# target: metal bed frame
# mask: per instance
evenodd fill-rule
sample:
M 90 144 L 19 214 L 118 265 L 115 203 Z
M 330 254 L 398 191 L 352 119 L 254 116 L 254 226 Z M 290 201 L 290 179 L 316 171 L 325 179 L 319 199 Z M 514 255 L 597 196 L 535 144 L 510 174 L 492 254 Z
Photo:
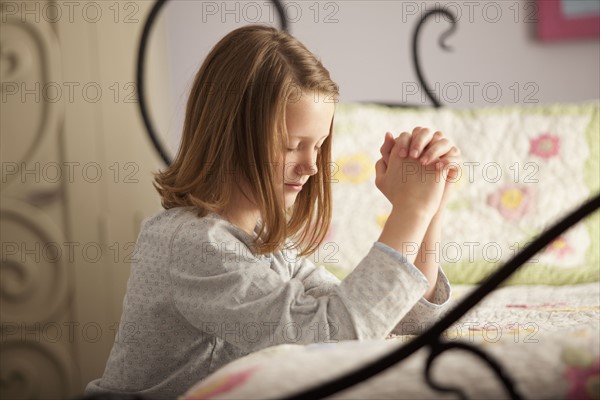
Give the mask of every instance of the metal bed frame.
M 530 244 L 510 259 L 494 273 L 480 283 L 478 287 L 451 309 L 446 315 L 424 332 L 406 344 L 384 356 L 352 372 L 319 385 L 291 395 L 286 399 L 290 400 L 322 398 L 346 389 L 370 378 L 405 359 L 423 347 L 428 347 L 430 350 L 423 373 L 427 383 L 435 390 L 453 393 L 463 400 L 467 398 L 465 393 L 459 386 L 441 386 L 432 379 L 431 370 L 434 362 L 438 356 L 451 349 L 461 349 L 478 357 L 489 366 L 512 399 L 524 398 L 517 389 L 513 378 L 504 370 L 499 362 L 475 345 L 458 341 L 449 342 L 442 339 L 443 332 L 464 315 L 504 281 L 522 265 L 562 233 L 596 210 L 600 207 L 600 195 L 597 194 L 541 234 Z M 159 155 L 168 166 L 171 162 L 171 158 L 159 140 L 149 115 L 144 95 L 144 61 L 148 39 L 151 28 L 159 13 L 168 0 L 157 0 L 152 9 L 145 23 L 139 46 L 136 78 L 140 111 L 150 139 Z M 450 49 L 443 41 L 456 30 L 457 23 L 456 18 L 451 12 L 443 8 L 438 8 L 429 11 L 422 16 L 413 32 L 412 43 L 413 64 L 420 84 L 435 108 L 442 106 L 424 78 L 418 54 L 418 42 L 421 30 L 427 20 L 436 15 L 443 15 L 451 24 L 450 28 L 443 33 L 439 39 L 439 46 L 446 50 Z M 289 32 L 289 25 L 281 0 L 271 0 L 278 15 L 281 29 Z M 421 107 L 415 104 L 370 102 L 391 107 Z

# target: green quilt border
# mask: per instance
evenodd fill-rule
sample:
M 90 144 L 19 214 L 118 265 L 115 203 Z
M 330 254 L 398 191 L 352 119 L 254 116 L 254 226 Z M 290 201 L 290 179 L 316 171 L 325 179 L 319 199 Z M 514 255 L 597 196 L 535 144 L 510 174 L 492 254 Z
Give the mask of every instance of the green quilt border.
M 589 145 L 590 154 L 585 163 L 584 172 L 584 180 L 590 190 L 598 189 L 600 177 L 596 171 L 600 171 L 600 102 L 594 100 L 586 103 L 576 104 L 533 105 L 523 106 L 495 106 L 473 109 L 447 109 L 460 116 L 485 115 L 499 115 L 517 112 L 529 115 L 593 115 L 586 131 L 586 138 Z M 537 263 L 526 263 L 500 286 L 517 285 L 565 285 L 600 281 L 600 246 L 590 245 L 585 258 L 585 267 L 564 268 Z M 481 282 L 500 267 L 503 263 L 494 263 L 481 260 L 474 262 L 445 263 L 442 267 L 450 282 L 456 284 L 476 284 Z M 430 113 L 433 109 L 423 108 L 391 108 L 375 104 L 338 103 L 336 112 L 351 113 L 358 109 L 373 109 L 387 114 L 408 113 Z M 600 240 L 600 210 L 590 216 L 583 222 L 588 230 L 592 243 L 596 239 Z M 324 264 L 324 267 L 342 281 L 351 272 L 336 265 Z

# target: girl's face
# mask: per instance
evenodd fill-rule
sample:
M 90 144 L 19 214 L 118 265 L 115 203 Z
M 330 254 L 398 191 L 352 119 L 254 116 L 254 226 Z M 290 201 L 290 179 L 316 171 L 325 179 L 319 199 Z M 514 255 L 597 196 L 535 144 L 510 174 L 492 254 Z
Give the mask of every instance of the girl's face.
M 284 200 L 286 209 L 292 206 L 303 185 L 310 177 L 318 172 L 316 162 L 320 149 L 328 135 L 334 112 L 334 105 L 329 96 L 316 92 L 303 93 L 299 100 L 288 103 L 286 111 L 286 125 L 288 133 L 287 150 L 284 157 L 283 177 L 279 181 L 283 186 Z

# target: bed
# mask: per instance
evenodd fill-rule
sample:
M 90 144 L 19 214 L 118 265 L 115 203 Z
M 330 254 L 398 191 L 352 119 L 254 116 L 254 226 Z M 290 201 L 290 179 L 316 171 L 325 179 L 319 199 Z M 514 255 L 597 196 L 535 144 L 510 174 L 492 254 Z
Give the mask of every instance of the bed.
M 476 109 L 444 109 L 427 89 L 416 55 L 418 31 L 430 15 L 449 12 L 437 9 L 423 16 L 416 29 L 413 43 L 417 75 L 436 108 L 420 108 L 374 103 L 337 104 L 334 127 L 332 177 L 334 212 L 330 232 L 312 261 L 344 279 L 376 239 L 392 207 L 374 188 L 374 166 L 385 131 L 400 132 L 415 126 L 430 126 L 453 138 L 462 151 L 464 162 L 453 199 L 449 202 L 439 260 L 452 285 L 452 305 L 448 313 L 432 327 L 416 327 L 414 335 L 391 333 L 386 340 L 321 343 L 305 346 L 289 344 L 267 348 L 230 363 L 189 389 L 181 399 L 300 398 L 456 398 L 600 398 L 600 220 L 598 191 L 600 187 L 600 105 L 597 100 L 583 103 L 480 108 Z M 147 114 L 143 94 L 143 73 L 144 43 L 142 39 L 138 67 L 139 104 L 151 138 L 166 163 L 170 159 L 160 145 Z M 165 1 L 158 1 L 144 29 L 147 36 L 152 21 Z M 381 132 L 380 137 L 363 132 Z M 352 228 L 359 220 L 361 229 Z M 280 12 L 284 29 L 286 20 Z
M 455 305 L 479 288 L 479 284 L 557 220 L 599 190 L 599 103 L 526 107 L 492 107 L 466 110 L 432 109 L 398 109 L 372 104 L 339 104 L 337 110 L 333 157 L 338 172 L 333 174 L 334 214 L 329 236 L 312 260 L 343 279 L 377 237 L 390 206 L 374 191 L 372 166 L 377 157 L 379 138 L 361 134 L 366 131 L 381 132 L 401 126 L 435 126 L 452 135 L 473 167 L 471 176 L 464 170 L 448 210 L 440 261 L 452 284 L 452 301 Z M 595 214 L 554 239 L 517 271 L 441 334 L 441 340 L 455 347 L 430 363 L 431 382 L 441 386 L 458 386 L 468 398 L 598 398 L 600 387 L 600 310 L 599 213 Z M 322 343 L 306 346 L 289 344 L 265 349 L 229 364 L 187 392 L 183 399 L 220 398 L 285 398 L 350 372 L 415 340 L 416 335 L 392 335 L 387 340 L 359 342 Z M 456 398 L 428 386 L 424 373 L 429 355 L 428 349 L 422 348 L 409 357 L 370 379 L 335 394 L 330 398 Z M 456 348 L 462 344 L 473 345 L 495 359 L 514 387 L 515 393 L 508 392 L 489 368 L 469 350 Z M 499 136 L 505 145 L 485 158 L 479 149 L 496 147 Z M 487 175 L 481 175 L 478 166 L 489 165 Z M 353 229 L 353 221 L 360 221 L 360 230 Z
M 451 343 L 466 342 L 477 346 L 498 359 L 513 378 L 520 393 L 526 398 L 539 399 L 560 398 L 579 399 L 594 398 L 598 393 L 599 355 L 598 324 L 598 285 L 594 283 L 563 286 L 513 286 L 501 288 L 493 292 L 479 305 L 447 331 L 444 338 Z M 347 341 L 336 343 L 322 343 L 305 346 L 287 344 L 265 349 L 229 364 L 187 392 L 183 399 L 249 399 L 282 398 L 355 369 L 413 340 L 412 336 L 399 336 L 383 341 Z M 369 380 L 329 397 L 349 399 L 386 399 L 409 398 L 414 399 L 457 398 L 432 389 L 425 381 L 423 374 L 427 353 L 424 348 L 410 357 Z M 506 391 L 486 366 L 468 353 L 456 351 L 439 357 L 432 368 L 433 379 L 443 385 L 459 386 L 469 398 L 508 398 Z M 461 299 L 472 287 L 468 285 L 454 286 L 454 300 Z

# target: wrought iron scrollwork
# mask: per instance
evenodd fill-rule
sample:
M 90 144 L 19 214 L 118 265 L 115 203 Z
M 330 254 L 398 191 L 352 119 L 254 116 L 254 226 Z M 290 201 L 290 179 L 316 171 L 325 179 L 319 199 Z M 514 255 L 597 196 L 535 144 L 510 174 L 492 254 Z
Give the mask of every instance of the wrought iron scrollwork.
M 426 94 L 436 108 L 438 108 L 442 106 L 431 87 L 427 82 L 424 77 L 421 65 L 420 58 L 418 51 L 418 43 L 421 31 L 422 28 L 427 20 L 436 15 L 442 15 L 447 18 L 451 22 L 451 26 L 441 35 L 438 42 L 441 48 L 449 52 L 452 49 L 445 42 L 447 38 L 453 34 L 457 26 L 457 21 L 456 16 L 446 9 L 440 8 L 436 8 L 425 13 L 418 23 L 414 31 L 412 45 L 413 63 L 418 80 Z
M 360 368 L 345 375 L 304 391 L 291 395 L 287 400 L 312 399 L 326 397 L 364 381 L 400 362 L 423 347 L 430 348 L 424 372 L 426 380 L 431 387 L 437 390 L 456 393 L 462 398 L 466 398 L 465 394 L 460 388 L 443 386 L 433 381 L 431 371 L 435 359 L 449 349 L 459 349 L 472 353 L 487 363 L 514 400 L 521 398 L 512 380 L 497 361 L 477 347 L 463 342 L 443 342 L 440 338 L 443 332 L 510 276 L 534 255 L 562 233 L 596 210 L 600 207 L 600 195 L 596 195 L 542 234 L 520 252 L 514 256 L 503 266 L 485 280 L 465 298 L 451 309 L 445 316 L 423 333 L 399 348 Z M 150 30 L 160 10 L 169 0 L 157 0 L 151 11 L 145 24 L 139 48 L 137 64 L 137 85 L 139 106 L 147 132 L 156 150 L 167 165 L 171 164 L 171 158 L 160 142 L 149 116 L 144 96 L 144 58 Z M 442 106 L 424 78 L 417 49 L 419 36 L 424 23 L 434 15 L 444 15 L 452 23 L 451 27 L 440 36 L 439 42 L 442 49 L 449 50 L 444 40 L 456 30 L 456 17 L 447 10 L 440 8 L 429 11 L 421 18 L 413 34 L 413 60 L 418 79 L 425 92 L 436 108 Z M 288 24 L 283 7 L 279 0 L 272 0 L 280 18 L 281 29 L 288 31 Z M 405 104 L 386 104 L 394 106 L 409 106 Z
M 476 346 L 465 342 L 453 342 L 441 341 L 438 336 L 438 340 L 431 345 L 431 352 L 427 358 L 424 372 L 426 381 L 432 388 L 441 392 L 448 392 L 456 394 L 461 399 L 465 400 L 469 399 L 461 388 L 454 386 L 442 386 L 434 381 L 432 375 L 432 369 L 435 359 L 445 351 L 455 348 L 464 350 L 478 357 L 488 365 L 499 379 L 512 399 L 522 399 L 523 397 L 518 392 L 511 377 L 504 371 L 500 363 L 488 354 L 483 351 Z
M 446 9 L 438 7 L 429 11 L 422 16 L 414 30 L 412 36 L 412 63 L 419 83 L 422 89 L 435 108 L 439 108 L 443 106 L 441 102 L 436 96 L 435 92 L 427 82 L 424 76 L 421 60 L 419 55 L 418 46 L 423 28 L 426 22 L 430 20 L 434 16 L 443 16 L 451 25 L 448 29 L 444 31 L 438 40 L 439 45 L 443 50 L 450 51 L 453 49 L 446 44 L 446 39 L 456 31 L 457 27 L 457 20 L 456 16 Z M 421 104 L 416 104 L 374 101 L 366 101 L 366 103 L 373 103 L 389 107 L 410 108 L 417 108 L 424 106 Z

